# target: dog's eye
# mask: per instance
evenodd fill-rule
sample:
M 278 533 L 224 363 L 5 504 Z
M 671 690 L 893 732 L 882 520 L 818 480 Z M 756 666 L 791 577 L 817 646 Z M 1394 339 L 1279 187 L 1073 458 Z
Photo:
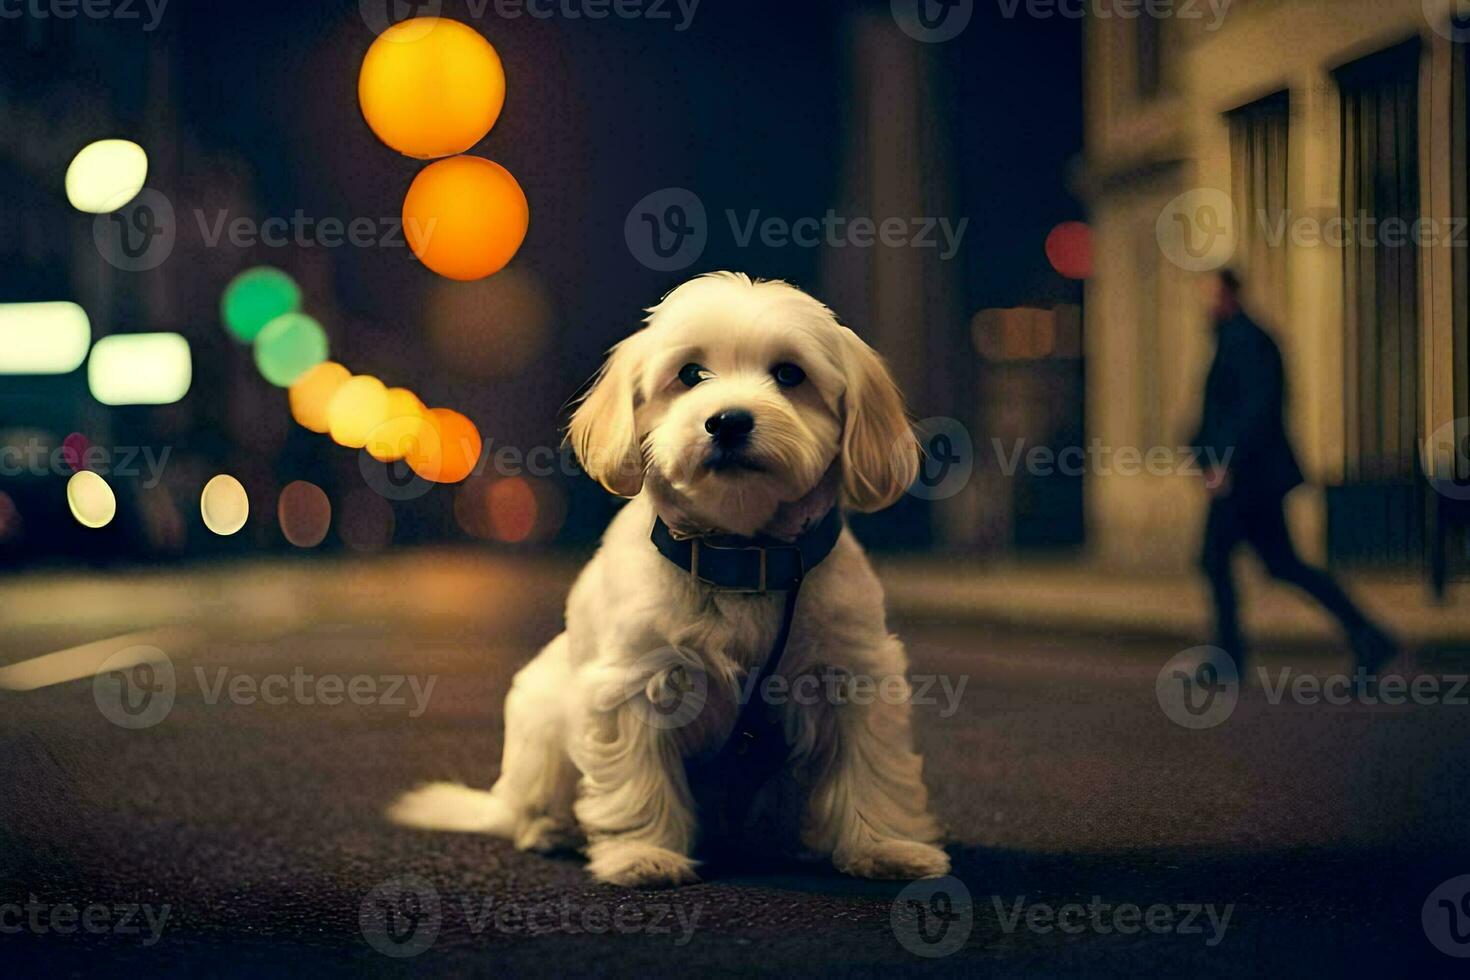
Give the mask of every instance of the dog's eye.
M 691 362 L 681 368 L 678 375 L 679 380 L 688 388 L 692 388 L 713 376 L 708 370 L 701 365 Z
M 772 374 L 778 385 L 784 388 L 794 387 L 802 383 L 807 376 L 801 367 L 791 363 L 782 363 L 775 366 L 772 370 Z

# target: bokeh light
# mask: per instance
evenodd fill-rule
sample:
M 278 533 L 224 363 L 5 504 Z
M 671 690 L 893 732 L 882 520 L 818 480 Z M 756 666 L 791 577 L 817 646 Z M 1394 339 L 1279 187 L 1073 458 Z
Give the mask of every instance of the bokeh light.
M 313 367 L 328 359 L 328 343 L 324 330 L 316 320 L 306 314 L 294 312 L 279 316 L 269 322 L 256 337 L 254 345 L 254 358 L 260 372 L 269 382 L 279 387 L 288 387 Z
M 331 525 L 331 504 L 325 492 L 312 482 L 297 480 L 287 485 L 282 491 L 278 500 L 278 519 L 284 537 L 293 545 L 303 548 L 317 547 L 325 538 Z
M 1045 252 L 1052 267 L 1065 278 L 1076 280 L 1085 280 L 1091 276 L 1093 261 L 1091 228 L 1083 222 L 1065 222 L 1055 227 L 1049 234 L 1045 242 Z
M 395 518 L 391 505 L 381 496 L 369 489 L 358 487 L 348 493 L 341 506 L 337 526 L 338 536 L 350 550 L 360 553 L 373 553 L 384 549 L 391 543 L 395 528 Z
M 116 334 L 99 339 L 93 348 L 88 363 L 88 386 L 96 401 L 110 406 L 171 404 L 181 399 L 188 392 L 192 379 L 192 362 L 189 343 L 182 335 L 175 333 L 141 333 L 137 334 Z
M 60 301 L 30 303 L 0 304 L 0 374 L 62 374 L 71 372 L 82 364 L 91 345 L 90 321 L 84 309 L 75 303 Z
M 220 473 L 207 482 L 201 494 L 200 503 L 201 514 L 206 527 L 215 534 L 222 536 L 233 535 L 243 527 L 249 515 L 249 498 L 243 486 L 234 476 Z
M 393 462 L 404 458 L 410 450 L 423 441 L 422 431 L 426 424 L 424 417 L 427 410 L 419 398 L 412 392 L 404 388 L 387 389 L 388 406 L 385 420 L 368 434 L 365 447 L 371 456 L 381 462 Z
M 274 267 L 260 266 L 242 272 L 228 284 L 222 295 L 221 304 L 221 315 L 227 330 L 241 342 L 252 342 L 268 323 L 285 314 L 299 311 L 301 302 L 301 289 L 288 274 Z
M 11 496 L 3 491 L 0 491 L 0 543 L 19 536 L 22 526 L 22 521 L 19 510 Z
M 501 165 L 477 157 L 461 156 L 435 162 L 424 168 L 412 182 L 403 205 L 404 234 L 415 255 L 429 268 L 447 278 L 464 281 L 480 279 L 495 273 L 508 264 L 523 243 L 529 224 L 529 206 L 523 190 L 512 175 Z
M 372 432 L 387 420 L 389 403 L 386 386 L 376 377 L 360 375 L 351 378 L 338 387 L 328 406 L 328 417 L 331 438 L 338 444 L 348 448 L 362 448 Z
M 120 139 L 106 139 L 87 144 L 72 160 L 65 174 L 65 189 L 68 200 L 74 208 L 85 213 L 102 214 L 117 210 L 130 202 L 141 191 L 147 178 L 148 164 L 146 152 L 137 143 Z
M 75 472 L 84 468 L 87 452 L 92 444 L 85 435 L 79 432 L 72 432 L 62 440 L 61 449 L 63 460 L 69 469 Z
M 524 477 L 515 476 L 495 481 L 486 490 L 490 528 L 493 538 L 506 543 L 517 543 L 527 541 L 536 529 L 539 509 L 536 495 L 528 481 Z
M 89 528 L 102 528 L 112 521 L 116 512 L 116 500 L 113 490 L 101 476 L 89 470 L 82 470 L 75 473 L 68 481 L 66 488 L 67 502 L 73 516 L 82 525 Z
M 324 434 L 330 431 L 328 408 L 336 390 L 351 377 L 351 373 L 340 363 L 325 361 L 307 371 L 289 387 L 288 394 L 291 413 L 296 422 L 308 430 Z
M 473 28 L 457 21 L 438 18 L 414 18 L 389 27 L 372 43 L 362 64 L 358 84 L 359 105 L 370 128 L 386 145 L 409 156 L 426 160 L 463 152 L 482 139 L 494 125 L 503 107 L 506 87 L 503 65 L 493 46 Z
M 483 447 L 478 428 L 462 414 L 446 408 L 436 408 L 429 411 L 424 417 L 426 423 L 421 430 L 422 438 L 404 457 L 413 471 L 426 480 L 441 483 L 458 483 L 471 475 L 478 461 Z
M 444 366 L 473 377 L 500 377 L 518 375 L 542 353 L 549 342 L 554 315 L 549 293 L 539 277 L 523 264 L 517 264 L 487 279 L 472 283 L 437 281 L 428 294 L 425 321 L 429 340 Z

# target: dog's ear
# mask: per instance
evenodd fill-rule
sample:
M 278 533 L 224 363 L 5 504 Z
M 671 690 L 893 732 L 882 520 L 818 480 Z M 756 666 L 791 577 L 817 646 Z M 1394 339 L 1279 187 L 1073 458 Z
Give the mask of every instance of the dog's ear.
M 613 494 L 630 497 L 639 493 L 643 484 L 644 460 L 635 422 L 637 379 L 642 360 L 640 334 L 636 334 L 616 345 L 573 414 L 568 431 L 568 439 L 585 471 Z
M 843 401 L 845 418 L 842 445 L 844 500 L 849 507 L 862 512 L 880 511 L 896 502 L 916 479 L 921 452 L 896 384 L 880 356 L 847 327 L 839 327 L 843 334 L 842 356 L 847 386 Z

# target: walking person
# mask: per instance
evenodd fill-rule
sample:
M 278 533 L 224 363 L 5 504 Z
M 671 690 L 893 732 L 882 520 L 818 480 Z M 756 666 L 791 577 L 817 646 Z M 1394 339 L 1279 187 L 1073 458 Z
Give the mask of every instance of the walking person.
M 1395 642 L 1363 613 L 1329 573 L 1304 563 L 1293 546 L 1285 519 L 1285 496 L 1305 480 L 1285 428 L 1286 390 L 1284 362 L 1276 341 L 1241 308 L 1242 283 L 1231 270 L 1217 273 L 1210 290 L 1211 314 L 1217 341 L 1216 353 L 1206 381 L 1200 431 L 1193 444 L 1204 473 L 1204 486 L 1211 498 L 1205 531 L 1202 565 L 1212 591 L 1215 610 L 1215 644 L 1232 657 L 1243 678 L 1247 645 L 1240 628 L 1237 595 L 1230 561 L 1239 544 L 1248 544 L 1256 551 L 1272 578 L 1297 586 L 1321 604 L 1343 625 L 1360 665 L 1370 676 L 1397 654 Z

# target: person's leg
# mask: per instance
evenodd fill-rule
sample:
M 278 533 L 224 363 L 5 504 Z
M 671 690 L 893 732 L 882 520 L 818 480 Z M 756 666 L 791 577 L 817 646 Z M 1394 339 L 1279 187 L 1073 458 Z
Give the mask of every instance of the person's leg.
M 1214 603 L 1214 644 L 1233 657 L 1239 670 L 1244 669 L 1245 646 L 1239 623 L 1238 602 L 1231 562 L 1234 551 L 1240 540 L 1240 524 L 1235 506 L 1227 499 L 1215 499 L 1211 504 L 1206 524 L 1201 566 L 1209 582 Z
M 1361 662 L 1373 669 L 1392 657 L 1395 651 L 1392 639 L 1368 618 L 1348 594 L 1330 574 L 1303 561 L 1294 547 L 1285 519 L 1283 499 L 1263 502 L 1252 510 L 1246 523 L 1249 541 L 1259 554 L 1272 577 L 1300 588 L 1328 610 L 1339 622 L 1348 635 Z

